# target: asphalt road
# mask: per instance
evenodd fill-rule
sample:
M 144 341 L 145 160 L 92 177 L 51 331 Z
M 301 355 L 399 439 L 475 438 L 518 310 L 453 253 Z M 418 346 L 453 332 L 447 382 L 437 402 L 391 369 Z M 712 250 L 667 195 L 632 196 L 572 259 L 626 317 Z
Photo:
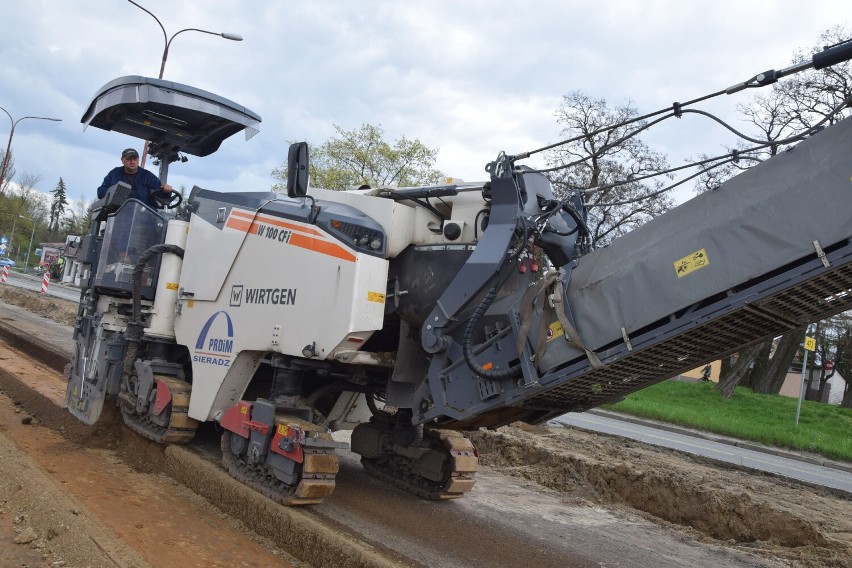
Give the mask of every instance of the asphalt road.
M 30 274 L 22 274 L 12 271 L 10 271 L 6 284 L 0 284 L 0 286 L 9 285 L 40 292 L 42 284 L 42 277 Z M 79 288 L 55 282 L 49 282 L 47 291 L 47 295 L 74 302 L 78 302 L 80 298 L 80 292 Z
M 810 456 L 783 451 L 726 438 L 640 420 L 626 420 L 624 416 L 596 411 L 583 413 L 570 413 L 557 418 L 555 422 L 601 433 L 616 435 L 651 444 L 678 450 L 720 461 L 775 474 L 818 485 L 841 490 L 852 493 L 852 466 Z

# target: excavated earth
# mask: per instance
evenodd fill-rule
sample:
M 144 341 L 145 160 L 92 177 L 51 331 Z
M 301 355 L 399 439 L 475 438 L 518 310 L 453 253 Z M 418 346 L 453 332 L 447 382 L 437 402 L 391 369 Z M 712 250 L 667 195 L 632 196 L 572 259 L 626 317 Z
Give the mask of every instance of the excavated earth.
M 153 450 L 126 430 L 109 424 L 92 429 L 82 428 L 60 408 L 63 392 L 56 392 L 54 411 L 16 391 L 5 388 L 0 401 L 0 477 L 0 566 L 286 566 L 291 565 L 362 566 L 431 564 L 406 561 L 406 555 L 383 549 L 379 543 L 356 543 L 343 527 L 327 528 L 312 517 L 256 499 L 220 479 L 208 479 L 199 464 L 205 459 L 190 452 Z M 713 566 L 731 554 L 731 565 L 764 566 L 852 566 L 852 496 L 843 492 L 813 487 L 771 475 L 725 466 L 666 449 L 570 428 L 517 426 L 468 433 L 482 456 L 482 484 L 497 486 L 505 475 L 543 498 L 527 497 L 529 508 L 541 507 L 540 516 L 546 521 L 550 511 L 541 502 L 592 511 L 604 508 L 627 519 L 638 518 L 681 535 L 677 539 L 697 543 L 713 553 L 702 565 Z M 75 304 L 0 285 L 0 303 L 20 306 L 68 325 L 74 321 Z M 96 485 L 87 487 L 82 472 L 58 482 L 50 477 L 75 454 L 63 450 L 71 444 L 77 452 L 87 452 L 108 471 Z M 143 519 L 159 513 L 150 503 L 151 499 L 185 509 L 171 512 L 173 522 L 197 536 L 197 542 L 150 542 L 171 533 L 166 522 L 159 530 Z M 233 522 L 228 514 L 251 501 L 258 517 L 274 517 L 277 532 Z M 140 514 L 109 508 L 109 493 L 139 491 Z M 308 555 L 293 557 L 282 551 L 290 539 L 313 547 Z M 478 565 L 519 565 L 518 559 L 491 559 Z M 0 350 L 0 375 L 15 355 Z M 229 539 L 239 540 L 205 553 L 200 550 Z M 220 483 L 231 489 L 213 495 L 208 488 Z M 599 566 L 622 566 L 627 564 L 599 562 Z M 184 557 L 173 551 L 188 547 Z M 246 551 L 256 560 L 245 563 Z M 51 427 L 39 431 L 39 421 Z M 141 482 L 140 474 L 154 472 Z M 648 559 L 634 565 L 650 565 Z

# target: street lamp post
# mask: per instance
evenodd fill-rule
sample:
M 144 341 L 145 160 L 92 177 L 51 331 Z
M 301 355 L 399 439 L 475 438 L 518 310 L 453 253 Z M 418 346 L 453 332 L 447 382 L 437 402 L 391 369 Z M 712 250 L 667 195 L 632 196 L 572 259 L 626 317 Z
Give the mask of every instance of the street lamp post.
M 188 31 L 193 31 L 222 37 L 222 38 L 234 41 L 242 41 L 243 39 L 241 35 L 227 32 L 216 32 L 195 28 L 187 28 L 179 30 L 169 37 L 161 21 L 150 11 L 133 0 L 127 1 L 144 11 L 154 18 L 162 30 L 164 38 L 164 49 L 158 78 L 162 80 L 171 42 L 174 38 L 181 33 Z M 140 167 L 144 167 L 145 165 L 148 147 L 148 141 L 146 141 L 143 148 Z
M 16 120 L 14 120 L 8 111 L 2 107 L 0 108 L 9 118 L 12 125 L 10 132 L 6 150 L 3 161 L 2 166 L 0 166 L 0 188 L 2 188 L 5 178 L 7 170 L 13 137 L 17 124 L 23 120 L 28 119 L 33 119 L 55 121 L 60 121 L 63 119 L 35 116 L 26 116 Z
M 32 224 L 32 229 L 30 242 L 25 262 L 25 266 L 24 271 L 26 272 L 28 269 L 29 258 L 32 248 L 34 238 L 34 234 L 36 223 L 35 218 L 30 218 L 23 215 L 18 215 L 19 218 L 26 219 L 30 220 Z
M 17 219 L 17 217 L 13 219 L 13 229 L 11 235 L 10 243 L 10 248 L 14 246 L 14 237 Z M 9 256 L 11 257 L 11 253 Z M 17 259 L 12 259 L 15 260 Z

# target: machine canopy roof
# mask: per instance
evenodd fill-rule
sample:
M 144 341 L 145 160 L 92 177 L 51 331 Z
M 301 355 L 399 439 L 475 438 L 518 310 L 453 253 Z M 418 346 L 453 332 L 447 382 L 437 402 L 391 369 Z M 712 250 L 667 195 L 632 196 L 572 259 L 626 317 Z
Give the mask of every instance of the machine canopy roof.
M 83 124 L 105 130 L 118 132 L 149 141 L 156 147 L 178 149 L 182 152 L 197 156 L 205 156 L 215 153 L 225 139 L 245 129 L 247 140 L 256 134 L 261 120 L 260 116 L 244 107 L 215 94 L 186 85 L 163 80 L 139 76 L 124 76 L 109 82 L 96 93 L 81 120 Z

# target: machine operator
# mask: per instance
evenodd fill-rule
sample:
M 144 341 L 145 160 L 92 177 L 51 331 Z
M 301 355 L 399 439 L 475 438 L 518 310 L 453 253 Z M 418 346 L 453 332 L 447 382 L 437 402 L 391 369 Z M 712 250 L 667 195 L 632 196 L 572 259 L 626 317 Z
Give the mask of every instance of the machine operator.
M 129 197 L 137 199 L 153 208 L 158 209 L 162 208 L 162 204 L 155 199 L 155 193 L 160 192 L 166 195 L 172 194 L 172 186 L 161 183 L 160 179 L 153 173 L 139 166 L 139 156 L 136 150 L 132 148 L 126 148 L 121 155 L 122 165 L 111 170 L 106 176 L 97 191 L 98 198 L 103 198 L 109 188 L 119 182 L 129 183 L 131 190 Z

